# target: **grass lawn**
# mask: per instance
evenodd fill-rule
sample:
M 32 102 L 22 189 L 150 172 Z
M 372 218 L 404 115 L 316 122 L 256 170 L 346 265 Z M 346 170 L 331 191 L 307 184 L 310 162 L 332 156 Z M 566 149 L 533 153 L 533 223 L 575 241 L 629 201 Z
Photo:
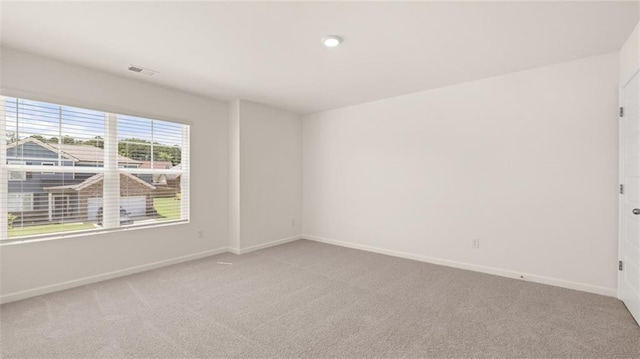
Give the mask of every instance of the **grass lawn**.
M 156 219 L 160 220 L 173 220 L 180 219 L 181 215 L 181 201 L 176 199 L 176 196 L 171 198 L 154 198 L 153 201 L 154 208 L 161 217 Z
M 50 224 L 33 226 L 21 227 L 15 227 L 8 230 L 8 237 L 27 236 L 50 233 L 53 232 L 65 232 L 81 230 L 94 228 L 93 224 L 87 223 L 77 223 L 75 224 Z
M 93 224 L 89 223 L 76 223 L 72 224 L 47 224 L 34 226 L 16 227 L 8 230 L 8 237 L 28 236 L 58 232 L 68 232 L 95 228 Z M 173 220 L 180 219 L 181 215 L 181 201 L 173 197 L 171 198 L 154 198 L 153 203 L 155 209 L 159 215 L 158 220 Z

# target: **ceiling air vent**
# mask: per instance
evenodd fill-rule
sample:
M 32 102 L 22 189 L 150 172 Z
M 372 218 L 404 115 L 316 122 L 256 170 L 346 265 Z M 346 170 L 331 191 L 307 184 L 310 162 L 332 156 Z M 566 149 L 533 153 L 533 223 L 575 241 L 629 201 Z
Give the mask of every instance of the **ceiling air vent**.
M 153 70 L 134 65 L 132 65 L 127 69 L 130 71 L 138 73 L 149 76 L 152 76 L 158 73 L 158 71 Z

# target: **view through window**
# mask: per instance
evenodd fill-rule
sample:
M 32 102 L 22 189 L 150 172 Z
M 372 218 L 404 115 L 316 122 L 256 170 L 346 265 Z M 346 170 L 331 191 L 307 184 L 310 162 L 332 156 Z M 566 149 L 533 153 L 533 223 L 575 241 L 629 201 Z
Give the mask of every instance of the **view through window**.
M 2 240 L 22 239 L 28 237 L 57 236 L 71 232 L 100 230 L 143 225 L 151 226 L 170 222 L 188 220 L 189 196 L 189 126 L 178 123 L 103 112 L 23 99 L 0 97 L 0 135 L 7 139 L 0 144 L 1 183 L 0 188 L 1 198 L 0 225 Z

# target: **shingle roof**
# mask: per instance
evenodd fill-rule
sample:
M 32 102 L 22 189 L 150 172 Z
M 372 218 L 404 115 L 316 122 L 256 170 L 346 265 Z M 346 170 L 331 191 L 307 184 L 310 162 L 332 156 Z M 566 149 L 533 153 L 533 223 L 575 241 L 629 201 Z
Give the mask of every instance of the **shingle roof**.
M 104 150 L 101 148 L 89 145 L 64 144 L 50 143 L 51 146 L 62 152 L 70 155 L 76 158 L 81 162 L 102 162 L 104 155 Z M 141 164 L 141 161 L 137 161 L 123 156 L 118 156 L 118 163 L 137 164 Z
M 44 187 L 45 190 L 55 190 L 70 189 L 78 191 L 82 190 L 94 184 L 101 182 L 104 178 L 104 174 L 100 173 L 88 178 L 82 182 L 77 184 L 71 185 L 58 186 Z M 156 187 L 133 175 L 125 173 L 120 173 L 121 177 L 124 176 L 129 178 L 142 185 L 147 187 L 151 189 L 156 189 Z
M 153 164 L 153 169 L 172 169 L 173 165 L 172 162 L 168 161 L 154 161 Z M 145 169 L 151 169 L 151 161 L 141 161 L 140 160 L 141 164 L 138 168 Z
M 62 155 L 71 159 L 77 162 L 94 162 L 92 163 L 103 162 L 104 150 L 101 148 L 89 145 L 67 144 L 49 143 L 45 143 L 37 139 L 29 137 L 8 145 L 7 148 L 9 148 L 21 145 L 27 142 L 35 143 L 53 152 L 60 151 Z M 118 156 L 118 162 L 126 164 L 135 164 L 139 165 L 143 163 L 123 156 Z

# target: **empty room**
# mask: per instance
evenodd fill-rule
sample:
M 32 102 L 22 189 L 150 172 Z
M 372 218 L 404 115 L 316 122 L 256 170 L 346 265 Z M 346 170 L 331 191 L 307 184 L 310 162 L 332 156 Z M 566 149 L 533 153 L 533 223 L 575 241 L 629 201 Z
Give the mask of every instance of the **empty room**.
M 318 1 L 0 1 L 0 358 L 640 358 L 640 1 Z

